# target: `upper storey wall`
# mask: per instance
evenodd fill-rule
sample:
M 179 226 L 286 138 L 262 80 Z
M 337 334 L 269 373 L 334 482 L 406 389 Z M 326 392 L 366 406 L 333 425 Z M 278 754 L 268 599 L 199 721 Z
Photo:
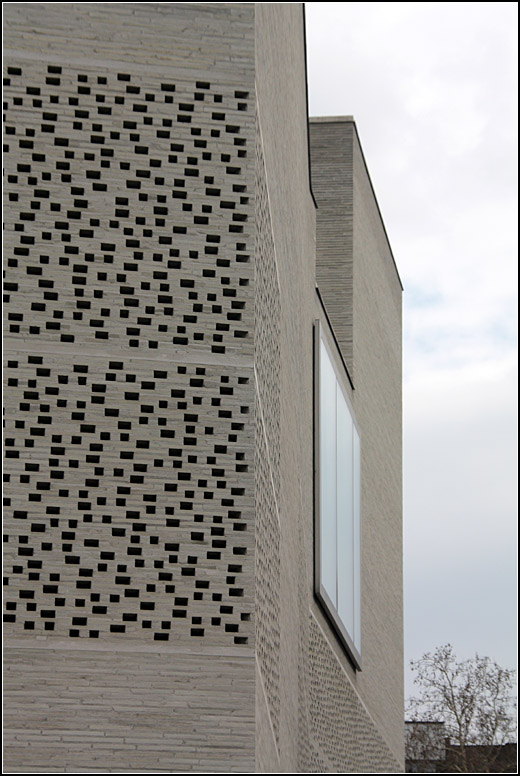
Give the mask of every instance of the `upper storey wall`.
M 334 331 L 352 379 L 354 375 L 353 326 L 353 143 L 354 127 L 351 122 L 313 119 L 309 124 L 311 155 L 311 174 L 313 190 L 318 206 L 316 221 L 316 277 L 318 286 L 328 314 L 333 322 Z
M 402 289 L 389 242 L 366 167 L 354 121 L 351 117 L 327 117 L 310 119 L 311 174 L 313 190 L 318 206 L 316 221 L 316 276 L 318 286 L 351 377 L 355 381 L 356 359 L 354 340 L 356 323 L 354 319 L 354 276 L 356 272 L 355 250 L 364 250 L 369 242 L 380 258 L 386 296 L 391 296 L 400 321 L 401 297 Z M 392 340 L 400 345 L 399 333 Z M 362 212 L 365 219 L 359 217 Z

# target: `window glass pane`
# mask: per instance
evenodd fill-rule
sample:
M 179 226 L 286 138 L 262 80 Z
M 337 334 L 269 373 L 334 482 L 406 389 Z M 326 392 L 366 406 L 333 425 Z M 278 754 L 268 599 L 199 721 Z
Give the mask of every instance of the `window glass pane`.
M 316 523 L 319 534 L 319 578 L 315 579 L 317 596 L 326 609 L 336 631 L 357 667 L 360 668 L 361 642 L 361 592 L 360 577 L 361 481 L 360 441 L 348 397 L 348 379 L 341 367 L 340 359 L 334 360 L 334 347 L 321 332 L 319 340 L 319 416 L 317 441 L 319 460 L 319 518 Z
M 323 342 L 320 342 L 320 480 L 321 502 L 321 582 L 335 607 L 337 605 L 337 571 L 336 548 L 337 543 L 336 526 L 336 376 Z
M 337 535 L 338 539 L 337 554 L 338 596 L 337 611 L 343 623 L 350 634 L 354 634 L 354 613 L 355 609 L 354 596 L 354 516 L 353 493 L 353 422 L 347 405 L 339 384 L 337 384 Z
M 353 555 L 354 565 L 354 601 L 355 615 L 353 639 L 355 645 L 359 652 L 361 652 L 361 591 L 360 586 L 361 570 L 360 565 L 361 561 L 360 557 L 361 537 L 360 533 L 361 529 L 361 462 L 360 439 L 355 427 L 353 427 L 353 503 L 354 517 L 353 521 L 354 533 L 354 551 Z

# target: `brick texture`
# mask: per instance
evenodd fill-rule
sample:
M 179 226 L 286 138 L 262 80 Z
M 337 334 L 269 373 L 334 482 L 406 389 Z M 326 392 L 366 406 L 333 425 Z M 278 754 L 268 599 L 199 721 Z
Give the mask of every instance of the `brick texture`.
M 400 436 L 400 288 L 353 124 L 311 129 L 316 200 L 331 192 L 317 220 L 309 183 L 303 19 L 301 4 L 37 4 L 11 3 L 5 7 L 5 382 L 6 410 L 5 555 L 5 766 L 14 772 L 398 772 L 402 763 L 402 646 Z M 356 673 L 313 595 L 313 323 L 326 318 L 315 291 L 316 280 L 357 388 L 350 393 L 363 441 L 363 673 Z
M 186 770 L 247 770 L 254 760 L 254 374 L 253 370 L 255 127 L 253 9 L 181 4 L 125 4 L 109 9 L 95 4 L 43 5 L 12 4 L 7 13 L 5 95 L 6 239 L 6 462 L 5 626 L 7 641 L 17 645 L 6 653 L 9 711 L 6 727 L 6 763 L 13 769 Z

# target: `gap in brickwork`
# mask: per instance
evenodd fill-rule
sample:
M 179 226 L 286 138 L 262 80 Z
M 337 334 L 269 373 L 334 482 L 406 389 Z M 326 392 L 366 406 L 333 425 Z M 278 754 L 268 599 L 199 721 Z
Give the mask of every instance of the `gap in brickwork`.
M 248 107 L 248 92 L 221 87 L 215 94 L 209 82 L 198 81 L 192 87 L 124 73 L 100 75 L 49 65 L 45 77 L 36 63 L 8 67 L 4 87 L 5 144 L 4 151 L 9 217 L 7 222 L 5 297 L 8 333 L 15 338 L 36 337 L 55 342 L 111 344 L 136 349 L 156 350 L 169 345 L 202 349 L 218 354 L 250 352 L 251 306 L 250 194 L 247 172 L 247 139 L 244 120 Z
M 4 83 L 6 218 L 4 298 L 9 349 L 45 346 L 55 353 L 9 357 L 6 370 L 5 605 L 8 631 L 98 639 L 107 634 L 160 641 L 205 638 L 214 643 L 246 645 L 251 637 L 253 604 L 244 581 L 251 572 L 252 548 L 250 372 L 224 366 L 227 356 L 252 354 L 251 186 L 248 163 L 249 92 L 220 83 L 217 92 L 208 81 L 166 83 L 155 76 L 53 65 L 26 62 L 8 67 Z M 223 358 L 222 367 L 176 366 L 149 360 L 183 348 Z M 100 355 L 81 359 L 81 346 Z M 75 358 L 62 347 L 71 344 L 78 348 Z
M 167 641 L 172 630 L 198 638 L 215 629 L 236 644 L 247 643 L 251 606 L 240 580 L 249 561 L 248 483 L 251 476 L 247 436 L 249 376 L 196 366 L 154 369 L 148 380 L 137 379 L 137 364 L 96 359 L 94 364 L 65 364 L 62 359 L 26 355 L 7 361 L 7 399 L 5 499 L 5 619 L 12 631 L 51 631 L 63 636 L 96 638 L 104 633 L 153 634 L 153 639 Z

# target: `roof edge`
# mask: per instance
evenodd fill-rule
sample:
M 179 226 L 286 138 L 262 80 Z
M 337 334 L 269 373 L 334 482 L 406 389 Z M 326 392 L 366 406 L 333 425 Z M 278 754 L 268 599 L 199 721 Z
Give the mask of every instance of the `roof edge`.
M 312 123 L 336 123 L 351 122 L 355 123 L 355 118 L 351 115 L 347 115 L 343 116 L 323 116 L 309 117 L 309 121 Z

